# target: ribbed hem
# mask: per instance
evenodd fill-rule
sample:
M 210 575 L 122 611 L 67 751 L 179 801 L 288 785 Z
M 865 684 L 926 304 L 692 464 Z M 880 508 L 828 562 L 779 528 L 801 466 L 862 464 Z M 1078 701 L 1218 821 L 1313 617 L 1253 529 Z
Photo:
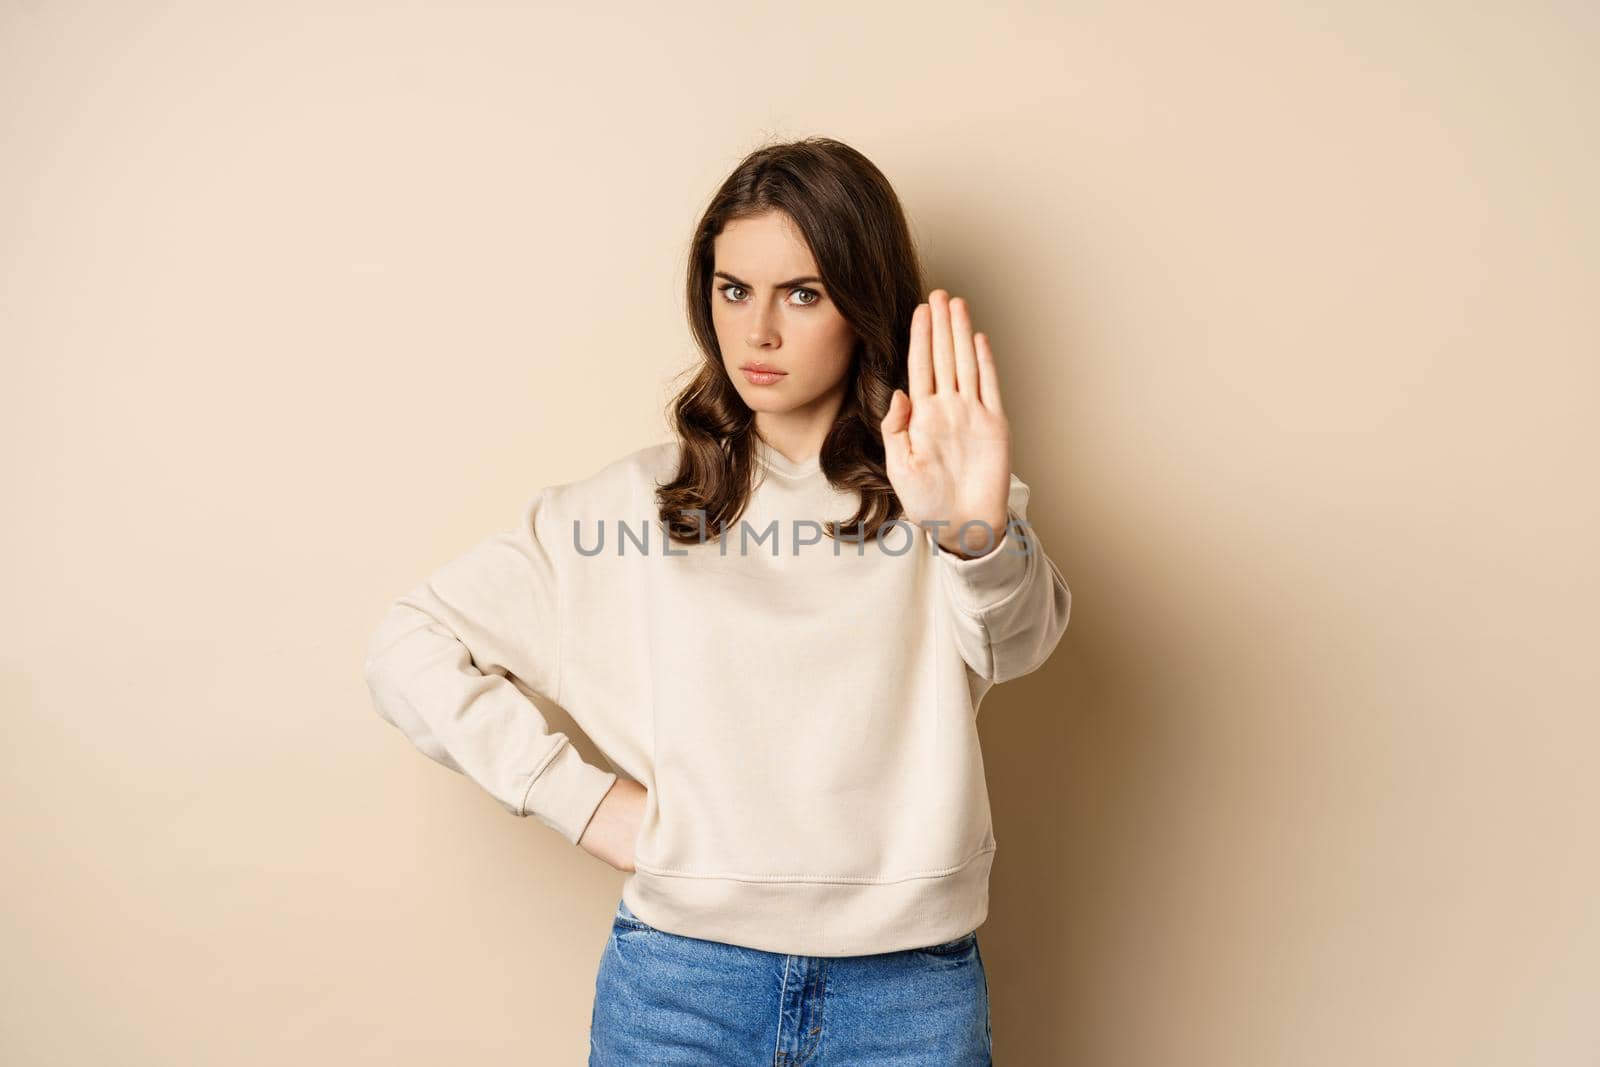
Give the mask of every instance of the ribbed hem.
M 950 941 L 977 929 L 987 918 L 989 876 L 995 849 L 993 841 L 951 874 L 882 883 L 806 881 L 753 881 L 728 878 L 662 874 L 640 866 L 624 881 L 622 899 L 641 921 L 669 933 L 777 953 L 816 956 L 856 956 L 924 947 Z
M 530 815 L 559 833 L 571 844 L 577 844 L 597 808 L 618 777 L 616 773 L 603 770 L 583 760 L 575 747 L 567 740 L 530 784 L 523 802 L 523 815 Z
M 1031 533 L 1014 511 L 1008 511 L 1008 523 L 1017 523 L 995 533 L 1001 536 L 999 542 L 983 555 L 973 559 L 963 559 L 940 548 L 937 557 L 941 562 L 957 605 L 969 614 L 978 615 L 1002 604 L 1021 587 L 1040 550 Z

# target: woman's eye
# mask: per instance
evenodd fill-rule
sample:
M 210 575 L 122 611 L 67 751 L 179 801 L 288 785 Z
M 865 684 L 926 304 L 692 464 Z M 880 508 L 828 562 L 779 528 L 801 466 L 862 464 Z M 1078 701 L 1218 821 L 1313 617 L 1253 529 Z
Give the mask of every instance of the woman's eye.
M 731 282 L 717 287 L 719 291 L 724 294 L 726 301 L 735 303 L 742 302 L 745 288 Z M 804 294 L 810 298 L 797 302 L 796 306 L 812 306 L 820 301 L 820 294 L 814 290 L 798 287 L 791 291 L 796 294 Z

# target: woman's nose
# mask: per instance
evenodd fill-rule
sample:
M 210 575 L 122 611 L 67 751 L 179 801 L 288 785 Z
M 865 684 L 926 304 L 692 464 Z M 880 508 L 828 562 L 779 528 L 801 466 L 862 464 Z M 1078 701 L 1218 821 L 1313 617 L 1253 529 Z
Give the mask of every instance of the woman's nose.
M 775 322 L 775 314 L 769 311 L 757 312 L 746 340 L 754 347 L 778 347 L 780 342 Z

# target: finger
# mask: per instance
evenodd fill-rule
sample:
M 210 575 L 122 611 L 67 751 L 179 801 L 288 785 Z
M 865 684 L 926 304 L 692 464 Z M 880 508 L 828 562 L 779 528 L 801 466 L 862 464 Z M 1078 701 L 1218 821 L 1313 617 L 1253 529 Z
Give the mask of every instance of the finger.
M 933 366 L 933 389 L 935 393 L 947 391 L 954 392 L 959 390 L 955 375 L 954 356 L 947 291 L 937 288 L 930 295 L 932 356 Z
M 958 391 L 978 401 L 979 382 L 970 315 L 965 298 L 952 298 L 949 303 L 954 353 L 955 374 Z
M 888 413 L 880 424 L 885 448 L 886 464 L 903 465 L 909 452 L 909 419 L 912 403 L 904 391 L 897 389 L 893 393 Z
M 911 320 L 908 360 L 908 381 L 910 397 L 913 401 L 927 396 L 932 392 L 933 382 L 930 349 L 930 330 L 929 307 L 926 303 L 917 305 Z
M 974 336 L 979 386 L 980 400 L 983 405 L 996 414 L 1004 414 L 1001 403 L 999 377 L 988 336 L 980 332 Z
M 905 395 L 904 391 L 897 388 L 892 392 L 890 405 L 886 414 L 880 423 L 880 429 L 885 436 L 907 430 L 909 423 L 909 404 L 904 403 L 902 399 Z

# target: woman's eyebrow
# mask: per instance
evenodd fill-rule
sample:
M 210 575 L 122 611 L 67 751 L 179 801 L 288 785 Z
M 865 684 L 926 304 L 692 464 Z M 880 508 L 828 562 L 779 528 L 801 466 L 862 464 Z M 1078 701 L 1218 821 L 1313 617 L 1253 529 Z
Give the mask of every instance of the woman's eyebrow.
M 805 276 L 778 283 L 773 287 L 778 289 L 788 288 L 808 283 L 820 283 L 824 280 L 817 276 Z M 725 271 L 716 270 L 713 275 L 726 279 L 746 288 L 755 288 L 755 287 Z

